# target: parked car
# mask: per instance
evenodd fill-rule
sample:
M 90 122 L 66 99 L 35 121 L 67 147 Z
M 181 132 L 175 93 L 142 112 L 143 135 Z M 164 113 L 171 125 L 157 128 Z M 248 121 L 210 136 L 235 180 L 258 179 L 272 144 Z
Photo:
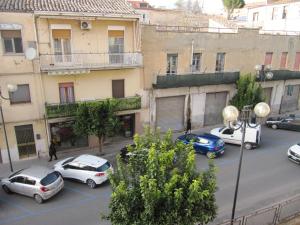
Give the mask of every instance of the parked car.
M 300 164 L 300 143 L 299 143 L 297 144 L 296 144 L 290 147 L 287 152 L 288 158 L 292 161 L 296 163 Z
M 205 154 L 209 158 L 214 158 L 216 157 L 224 154 L 224 148 L 225 150 L 224 142 L 222 139 L 214 135 L 210 134 L 194 134 L 190 133 L 192 134 L 188 134 L 180 136 L 176 139 L 176 141 L 180 141 L 184 143 L 184 144 L 188 144 L 193 143 L 194 150 L 198 153 Z
M 79 182 L 86 183 L 90 188 L 94 188 L 98 185 L 108 180 L 108 176 L 109 172 L 113 172 L 113 168 L 111 164 L 107 160 L 103 158 L 91 155 L 84 154 L 77 157 L 73 157 L 67 158 L 59 162 L 54 165 L 54 170 L 58 172 L 63 178 L 67 178 L 79 181 Z
M 214 128 L 216 129 L 211 130 L 211 134 L 215 135 L 223 139 L 225 143 L 227 143 L 241 145 L 242 139 L 242 129 L 237 129 L 238 124 L 235 128 L 234 126 L 235 129 L 228 127 Z M 261 127 L 259 124 L 257 127 L 253 128 L 248 126 L 246 127 L 245 144 L 245 148 L 249 150 L 252 149 L 260 144 L 261 136 Z M 250 124 L 251 126 L 255 126 L 255 124 Z
M 64 186 L 64 182 L 59 173 L 45 167 L 35 166 L 26 169 L 20 170 L 12 174 L 7 178 L 1 180 L 1 184 L 4 191 L 7 193 L 15 192 L 16 193 L 34 198 L 36 202 L 40 204 L 44 201 L 52 197 L 57 194 L 61 190 L 62 190 Z
M 300 115 L 293 115 L 292 113 L 292 115 L 280 117 L 271 117 L 267 119 L 265 123 L 267 127 L 270 127 L 274 129 L 284 129 L 296 131 L 300 131 Z

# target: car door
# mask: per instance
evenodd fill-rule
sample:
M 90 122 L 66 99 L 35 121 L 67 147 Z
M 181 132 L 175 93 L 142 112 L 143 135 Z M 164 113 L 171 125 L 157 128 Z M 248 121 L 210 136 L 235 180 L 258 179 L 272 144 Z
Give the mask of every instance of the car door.
M 67 164 L 63 166 L 64 171 L 63 172 L 63 177 L 67 178 L 76 179 L 77 179 L 78 175 L 78 171 L 79 169 L 77 163 L 76 165 L 72 164 Z
M 283 119 L 278 125 L 279 128 L 284 129 L 290 130 L 292 128 L 290 124 L 292 120 L 293 119 L 288 118 L 287 119 Z
M 17 176 L 10 179 L 10 183 L 11 182 L 9 189 L 10 187 L 10 190 L 16 193 L 23 194 L 24 194 L 24 187 L 25 177 L 23 176 Z
M 32 197 L 36 192 L 36 188 L 37 188 L 36 184 L 36 180 L 33 178 L 29 177 L 25 177 L 24 190 L 23 188 L 24 192 L 24 195 Z
M 234 130 L 230 128 L 224 128 L 220 133 L 220 137 L 225 141 L 223 142 L 230 143 L 234 143 Z

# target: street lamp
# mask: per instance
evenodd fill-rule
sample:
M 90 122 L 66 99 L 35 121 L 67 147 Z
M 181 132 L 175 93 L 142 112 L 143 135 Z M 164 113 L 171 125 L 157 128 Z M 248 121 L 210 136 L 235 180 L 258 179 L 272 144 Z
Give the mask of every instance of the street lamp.
M 10 169 L 12 173 L 13 171 L 13 170 L 11 158 L 9 146 L 8 142 L 6 129 L 4 117 L 2 107 L 2 99 L 7 100 L 9 100 L 9 97 L 5 97 L 2 95 L 1 88 L 0 89 L 0 109 L 2 121 L 4 133 L 6 144 L 8 156 L 9 161 L 10 165 Z M 9 92 L 13 92 L 17 91 L 18 86 L 13 84 L 9 84 L 8 83 L 7 88 Z
M 260 79 L 260 82 L 265 81 L 267 79 L 271 80 L 272 79 L 274 75 L 271 71 L 271 65 L 259 65 L 259 64 L 255 66 L 256 74 L 257 74 L 257 78 Z
M 251 104 L 246 106 L 245 105 L 241 111 L 241 112 L 239 120 L 240 120 L 236 127 L 231 127 L 231 124 L 237 122 L 239 116 L 239 112 L 237 108 L 234 106 L 228 106 L 223 109 L 223 113 L 224 121 L 228 122 L 229 126 L 230 127 L 235 130 L 241 129 L 242 135 L 242 139 L 240 151 L 239 165 L 238 170 L 236 183 L 235 187 L 235 191 L 232 211 L 231 220 L 231 225 L 234 223 L 236 204 L 238 191 L 240 175 L 242 162 L 243 153 L 245 141 L 246 128 L 247 126 L 253 128 L 257 127 L 259 124 L 254 125 L 250 123 L 251 116 L 252 112 L 252 108 Z M 259 102 L 254 108 L 254 113 L 255 113 L 257 117 L 262 118 L 266 117 L 270 112 L 270 108 L 268 104 L 263 102 Z

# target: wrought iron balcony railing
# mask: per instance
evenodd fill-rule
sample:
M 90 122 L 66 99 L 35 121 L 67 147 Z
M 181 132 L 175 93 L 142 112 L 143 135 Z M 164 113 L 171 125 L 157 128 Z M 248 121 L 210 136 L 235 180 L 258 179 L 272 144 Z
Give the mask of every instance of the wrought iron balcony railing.
M 47 118 L 51 118 L 70 117 L 75 116 L 79 104 L 84 103 L 82 102 L 73 102 L 75 103 L 61 104 L 46 104 L 46 116 Z M 141 98 L 140 96 L 137 96 L 133 97 L 124 98 L 116 99 L 111 99 L 109 100 L 116 101 L 117 105 L 117 111 L 134 110 L 140 109 L 141 107 Z M 104 101 L 102 100 L 94 100 L 97 101 Z
M 128 68 L 132 68 L 139 67 L 143 65 L 143 61 L 142 54 L 138 52 L 132 53 L 83 53 L 61 54 L 40 54 L 40 65 L 42 71 L 52 71 L 59 70 L 78 69 L 101 70 L 111 69 Z

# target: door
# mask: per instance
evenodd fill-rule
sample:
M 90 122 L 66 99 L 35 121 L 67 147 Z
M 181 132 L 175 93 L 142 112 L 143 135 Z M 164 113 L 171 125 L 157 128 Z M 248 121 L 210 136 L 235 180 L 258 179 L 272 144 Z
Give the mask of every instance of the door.
M 71 30 L 65 30 L 61 29 L 57 30 L 53 29 L 55 30 L 52 30 L 52 34 L 54 49 L 53 48 L 54 56 L 54 62 L 57 63 L 69 63 L 72 61 L 71 46 Z
M 224 142 L 228 143 L 232 143 L 235 144 L 234 137 L 234 130 L 230 128 L 226 128 L 222 130 L 220 136 L 224 141 Z
M 63 177 L 67 178 L 78 179 L 78 175 L 79 167 L 75 165 L 66 164 L 68 165 L 63 166 L 64 170 L 62 172 Z
M 18 149 L 19 153 L 19 159 L 31 157 L 36 155 L 36 149 L 34 137 L 33 127 L 31 124 L 29 125 L 15 126 L 15 131 L 17 142 Z
M 24 187 L 23 192 L 24 190 L 24 195 L 32 197 L 36 191 L 37 186 L 35 186 L 36 182 L 35 180 L 29 177 L 25 177 Z
M 285 88 L 285 90 L 284 95 L 282 99 L 280 112 L 282 113 L 291 112 L 298 110 L 299 99 L 299 95 L 300 85 L 287 85 Z
M 271 102 L 272 90 L 274 88 L 270 87 L 268 88 L 263 88 L 264 98 L 265 96 L 265 102 L 270 106 L 271 106 Z
M 157 98 L 156 101 L 156 126 L 161 128 L 161 131 L 165 132 L 169 129 L 176 130 L 174 131 L 179 131 L 184 129 L 184 114 L 185 96 L 177 96 L 175 97 L 171 97 Z
M 24 194 L 24 187 L 25 177 L 21 176 L 16 176 L 18 177 L 15 177 L 10 180 L 11 184 L 9 188 L 12 191 L 16 193 L 23 194 Z
M 219 124 L 223 123 L 223 119 L 222 112 L 226 105 L 227 97 L 228 92 L 218 92 L 214 93 L 207 93 L 206 95 L 205 110 L 204 121 L 204 125 L 207 126 Z

